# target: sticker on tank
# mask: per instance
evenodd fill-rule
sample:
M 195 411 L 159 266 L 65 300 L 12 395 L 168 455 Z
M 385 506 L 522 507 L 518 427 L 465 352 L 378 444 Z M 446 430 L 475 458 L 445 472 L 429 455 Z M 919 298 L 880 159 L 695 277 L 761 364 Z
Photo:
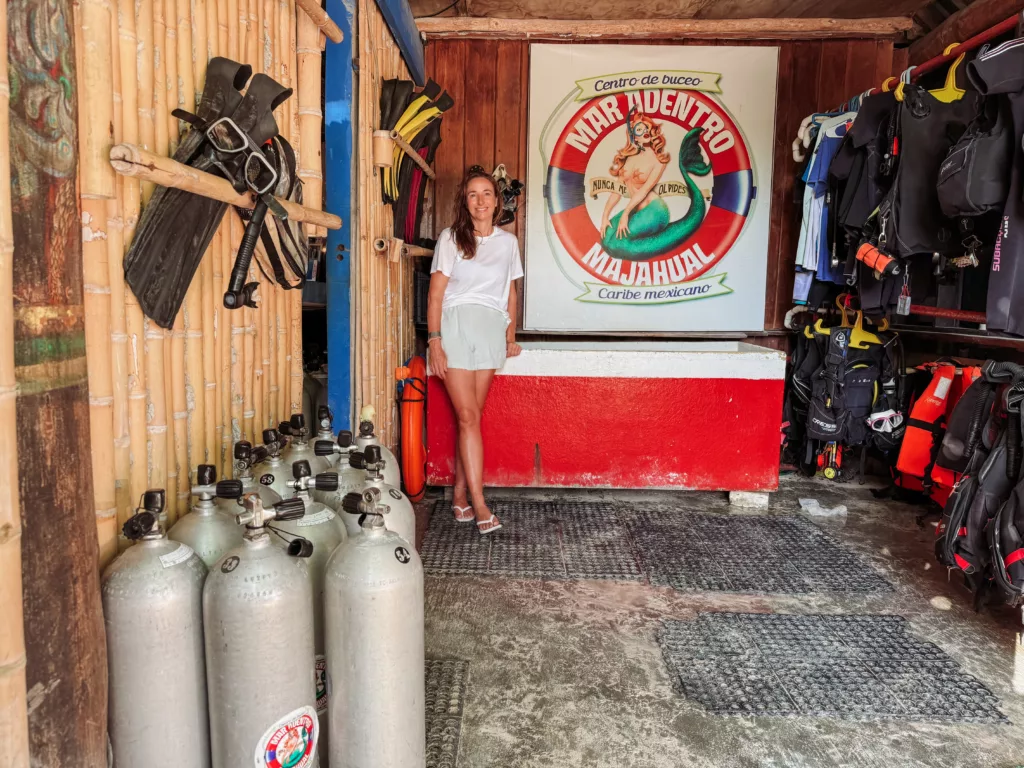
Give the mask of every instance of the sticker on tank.
M 297 527 L 305 527 L 319 524 L 333 520 L 336 516 L 330 509 L 325 509 L 311 515 L 308 515 L 301 518 L 296 521 Z
M 260 478 L 260 483 L 265 486 L 271 486 L 275 481 L 275 476 L 269 473 L 265 473 Z
M 314 762 L 319 734 L 319 729 L 316 712 L 313 707 L 304 706 L 286 715 L 269 728 L 260 739 L 255 750 L 255 767 L 260 768 L 310 768 Z
M 315 665 L 315 680 L 316 702 L 316 709 L 318 714 L 326 713 L 328 704 L 327 673 L 326 657 L 322 654 L 316 656 Z
M 179 542 L 179 546 L 173 551 L 159 557 L 161 563 L 164 568 L 169 568 L 187 561 L 194 553 L 193 549 L 185 544 Z

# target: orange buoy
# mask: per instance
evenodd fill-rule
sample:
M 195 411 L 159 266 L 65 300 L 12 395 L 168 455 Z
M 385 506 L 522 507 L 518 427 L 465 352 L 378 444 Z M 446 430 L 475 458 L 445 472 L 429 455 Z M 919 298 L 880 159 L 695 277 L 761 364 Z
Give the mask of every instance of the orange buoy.
M 396 380 L 403 382 L 400 400 L 401 428 L 401 453 L 402 475 L 406 493 L 412 502 L 416 502 L 423 498 L 426 489 L 425 470 L 424 422 L 427 380 L 425 359 L 419 355 L 411 358 L 408 365 L 397 368 L 395 374 Z

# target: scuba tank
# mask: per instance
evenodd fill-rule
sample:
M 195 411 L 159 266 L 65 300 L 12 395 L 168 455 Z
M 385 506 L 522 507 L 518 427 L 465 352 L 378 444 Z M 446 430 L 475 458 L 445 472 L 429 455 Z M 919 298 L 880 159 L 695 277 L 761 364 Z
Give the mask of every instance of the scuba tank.
M 333 420 L 331 416 L 330 409 L 326 406 L 319 406 L 317 410 L 317 422 L 318 430 L 316 436 L 316 442 L 323 441 L 334 441 L 335 437 L 333 430 Z M 338 456 L 333 453 L 329 455 L 315 454 L 325 459 L 332 469 L 338 463 Z M 351 433 L 348 433 L 350 441 L 351 441 Z
M 402 537 L 411 548 L 415 548 L 416 536 L 416 522 L 414 509 L 409 499 L 397 488 L 386 482 L 386 463 L 381 454 L 381 447 L 371 444 L 362 452 L 351 452 L 349 460 L 353 467 L 366 470 L 366 479 L 363 489 L 374 488 L 379 491 L 382 500 L 378 507 L 379 513 L 383 515 L 386 528 Z M 355 519 L 346 515 L 344 519 L 346 526 L 351 526 Z M 349 533 L 353 535 L 351 527 Z
M 345 737 L 333 740 L 329 754 L 330 764 L 336 768 L 372 767 L 377 768 L 425 768 L 424 632 L 423 569 L 417 553 L 402 538 L 385 528 L 384 494 L 377 488 L 368 488 L 360 494 L 350 494 L 342 501 L 346 513 L 361 516 L 362 534 L 348 538 L 328 560 L 324 600 L 329 678 L 333 689 L 329 705 L 331 729 Z
M 234 470 L 236 477 L 242 484 L 242 492 L 235 497 L 229 498 L 218 498 L 216 504 L 219 510 L 230 515 L 232 520 L 242 511 L 238 500 L 240 496 L 255 492 L 259 495 L 265 507 L 271 507 L 283 498 L 281 494 L 256 479 L 252 470 L 253 466 L 265 460 L 266 456 L 265 450 L 259 447 L 254 449 L 251 443 L 247 441 L 238 441 L 234 447 Z
M 307 439 L 308 431 L 305 424 L 305 417 L 300 412 L 292 415 L 290 422 L 281 422 L 278 432 L 293 438 L 281 451 L 281 457 L 290 468 L 296 461 L 304 460 L 309 462 L 311 471 L 315 475 L 328 471 L 330 467 L 329 463 L 323 458 L 316 455 L 312 446 Z
M 168 534 L 168 538 L 189 545 L 209 568 L 227 551 L 242 544 L 242 533 L 235 521 L 226 514 L 220 513 L 214 501 L 215 498 L 236 500 L 243 495 L 243 485 L 241 480 L 228 480 L 216 481 L 216 469 L 214 465 L 202 464 L 197 469 L 197 484 L 190 490 L 198 499 L 190 512 L 179 519 Z
M 275 542 L 287 548 L 290 536 L 301 537 L 309 541 L 314 548 L 307 564 L 314 597 L 314 627 L 316 690 L 316 709 L 321 725 L 321 751 L 327 753 L 327 682 L 324 649 L 323 609 L 324 577 L 326 564 L 330 555 L 347 537 L 345 527 L 333 511 L 326 506 L 310 499 L 310 489 L 316 488 L 324 492 L 330 492 L 337 488 L 337 474 L 333 472 L 321 473 L 314 478 L 310 476 L 309 463 L 303 460 L 293 464 L 294 479 L 290 484 L 296 498 L 304 501 L 305 515 L 297 520 L 285 522 L 274 528 L 283 535 L 275 538 Z
M 337 442 L 326 440 L 317 440 L 313 448 L 318 455 L 326 458 L 338 472 L 338 489 L 333 492 L 313 490 L 313 498 L 340 513 L 342 500 L 347 493 L 362 491 L 366 481 L 366 472 L 362 469 L 351 466 L 349 455 L 354 449 L 351 432 L 344 430 L 338 433 Z M 358 533 L 357 528 L 350 528 L 349 533 Z
M 374 431 L 373 419 L 375 412 L 372 406 L 365 406 L 360 413 L 359 433 L 356 439 L 357 450 L 362 451 L 368 446 L 373 445 L 380 447 L 382 456 L 386 463 L 384 479 L 387 484 L 396 488 L 401 488 L 401 464 L 392 452 L 386 447 L 381 445 Z
M 244 511 L 235 519 L 245 527 L 242 545 L 226 553 L 211 569 L 203 593 L 203 600 L 213 768 L 236 768 L 253 765 L 255 749 L 256 765 L 318 768 L 317 747 L 321 729 L 315 711 L 313 600 L 307 564 L 312 548 L 307 540 L 294 539 L 286 551 L 272 544 L 268 531 L 270 521 L 292 521 L 304 516 L 304 502 L 297 498 L 282 501 L 268 509 L 254 492 L 243 497 Z M 184 751 L 172 756 L 179 762 Z
M 135 542 L 109 565 L 102 575 L 102 598 L 109 670 L 109 700 L 108 723 L 114 766 L 146 766 L 150 768 L 175 768 L 181 764 L 182 755 L 190 755 L 189 763 L 200 768 L 210 767 L 203 627 L 202 594 L 207 568 L 188 545 L 167 540 L 158 518 L 165 507 L 165 490 L 148 490 L 143 497 L 142 505 L 123 527 L 124 537 Z
M 266 429 L 262 434 L 267 457 L 262 465 L 259 481 L 261 485 L 272 490 L 282 498 L 291 498 L 293 491 L 290 486 L 292 478 L 292 466 L 286 463 L 280 454 L 287 440 L 278 430 Z M 283 427 L 288 422 L 282 422 Z

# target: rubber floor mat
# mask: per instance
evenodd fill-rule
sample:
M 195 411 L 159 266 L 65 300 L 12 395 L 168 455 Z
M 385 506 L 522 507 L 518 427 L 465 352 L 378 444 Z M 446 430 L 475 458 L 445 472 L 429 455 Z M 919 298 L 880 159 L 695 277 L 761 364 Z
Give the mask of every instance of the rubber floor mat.
M 496 501 L 490 506 L 501 521 L 502 529 L 482 537 L 474 524 L 455 522 L 449 503 L 439 501 L 434 507 L 420 553 L 426 572 L 446 574 L 484 574 L 536 578 L 587 578 L 641 580 L 643 575 L 634 549 L 614 505 L 601 503 L 576 503 L 570 504 L 532 501 Z
M 425 697 L 426 709 L 426 768 L 456 768 L 468 673 L 468 661 L 451 659 L 426 659 Z
M 1008 723 L 990 689 L 963 670 L 937 646 L 912 635 L 904 618 L 890 615 L 805 615 L 702 613 L 693 621 L 664 620 L 658 639 L 664 659 L 678 685 L 679 692 L 712 713 L 757 716 L 816 716 L 849 719 L 874 719 L 969 723 Z
M 503 528 L 482 538 L 473 524 L 455 522 L 449 503 L 440 501 L 435 505 L 420 554 L 427 574 L 488 574 L 530 578 L 642 580 L 684 591 L 710 591 L 795 594 L 826 591 L 866 593 L 891 590 L 891 585 L 862 560 L 811 523 L 800 518 L 706 514 L 676 510 L 640 510 L 622 502 L 494 501 L 493 510 L 502 522 Z

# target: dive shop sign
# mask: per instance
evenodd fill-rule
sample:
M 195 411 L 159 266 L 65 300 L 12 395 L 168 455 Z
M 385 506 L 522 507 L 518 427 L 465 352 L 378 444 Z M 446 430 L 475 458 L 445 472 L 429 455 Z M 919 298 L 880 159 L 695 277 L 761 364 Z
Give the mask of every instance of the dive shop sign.
M 532 330 L 575 331 L 747 331 L 763 329 L 778 52 L 774 47 L 687 47 L 531 45 L 531 55 L 525 327 Z

